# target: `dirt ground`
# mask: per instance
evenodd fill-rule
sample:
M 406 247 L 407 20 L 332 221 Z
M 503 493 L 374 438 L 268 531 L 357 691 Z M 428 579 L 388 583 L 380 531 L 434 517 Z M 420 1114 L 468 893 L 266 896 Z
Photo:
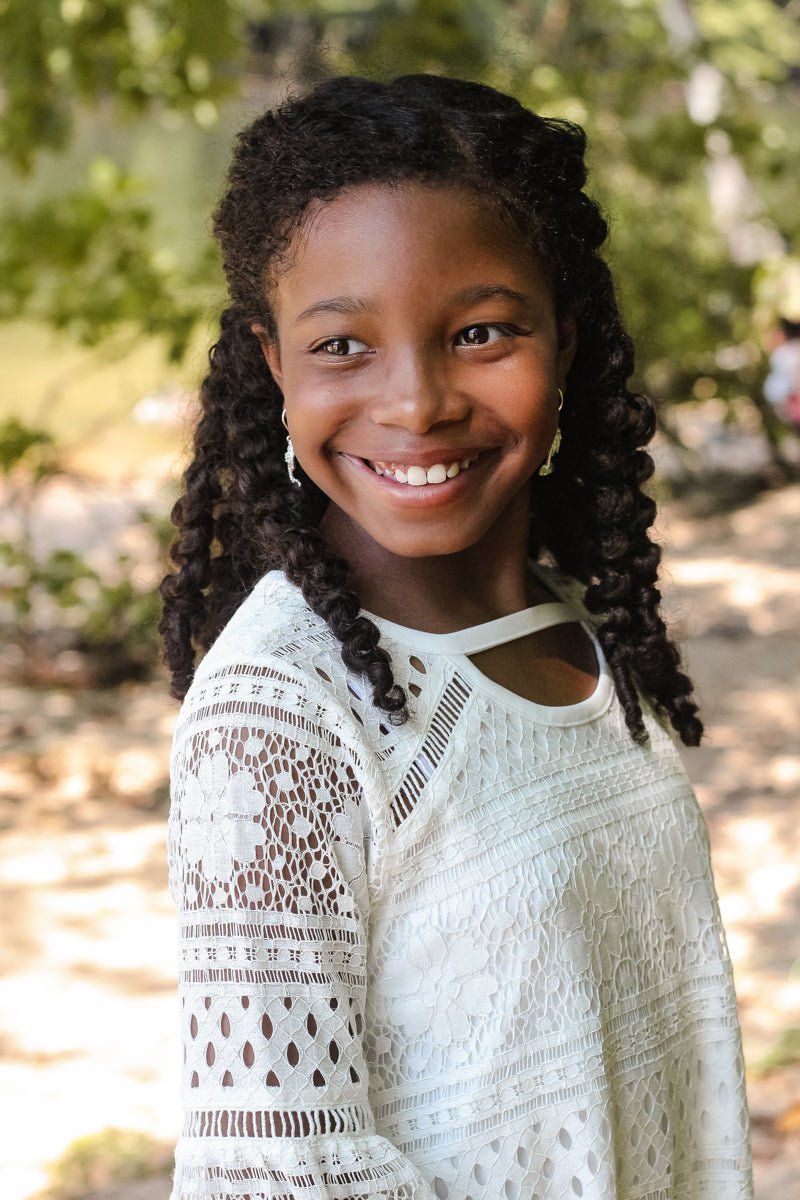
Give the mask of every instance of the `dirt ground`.
M 174 910 L 166 889 L 165 834 L 169 742 L 176 710 L 163 680 L 107 692 L 34 691 L 0 684 L 0 705 L 13 748 L 0 769 L 0 893 L 5 922 L 0 948 L 1 1095 L 14 1098 L 4 1117 L 2 1200 L 30 1200 L 48 1183 L 50 1167 L 76 1139 L 112 1128 L 143 1131 L 152 1149 L 137 1170 L 152 1177 L 123 1184 L 112 1152 L 61 1196 L 89 1195 L 98 1200 L 167 1200 L 169 1155 L 178 1127 L 178 1015 L 175 994 L 176 931 Z M 711 832 L 716 878 L 735 971 L 745 1042 L 758 1200 L 800 1196 L 800 742 L 797 736 L 800 675 L 800 485 L 764 494 L 748 507 L 700 520 L 676 503 L 666 506 L 657 530 L 667 549 L 664 591 L 672 624 L 684 642 L 686 661 L 698 684 L 708 731 L 707 744 L 683 754 Z

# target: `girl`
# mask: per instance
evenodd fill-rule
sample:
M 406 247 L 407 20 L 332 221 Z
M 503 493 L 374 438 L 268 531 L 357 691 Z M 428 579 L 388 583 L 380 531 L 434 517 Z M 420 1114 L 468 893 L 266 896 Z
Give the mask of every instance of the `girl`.
M 212 353 L 185 491 L 174 509 L 176 570 L 163 581 L 165 651 L 182 707 L 173 745 L 169 848 L 171 892 L 181 911 L 185 1126 L 176 1153 L 173 1200 L 363 1200 L 668 1200 L 734 1200 L 752 1195 L 743 1059 L 731 969 L 709 859 L 708 832 L 666 726 L 692 746 L 703 731 L 659 611 L 653 501 L 640 490 L 651 473 L 652 405 L 627 387 L 633 359 L 601 248 L 607 224 L 585 192 L 584 132 L 568 122 L 540 118 L 488 86 L 415 74 L 386 83 L 340 77 L 263 115 L 241 134 L 215 222 L 232 298 Z

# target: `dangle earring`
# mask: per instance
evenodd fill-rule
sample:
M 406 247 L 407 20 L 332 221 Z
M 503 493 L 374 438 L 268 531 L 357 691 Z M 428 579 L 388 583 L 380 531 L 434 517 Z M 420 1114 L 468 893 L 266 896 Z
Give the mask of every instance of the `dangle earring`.
M 538 474 L 541 476 L 547 476 L 553 473 L 553 461 L 559 450 L 562 439 L 561 429 L 559 424 L 556 431 L 545 461 L 540 468 Z M 558 389 L 559 399 L 558 413 L 560 413 L 564 402 L 564 393 L 560 388 Z
M 288 425 L 286 419 L 286 411 L 284 406 L 281 416 L 282 422 L 287 431 L 287 448 L 285 454 L 285 460 L 289 477 L 292 483 L 298 487 L 302 486 L 301 480 L 296 477 L 293 470 L 294 464 L 294 452 L 291 437 L 288 432 Z

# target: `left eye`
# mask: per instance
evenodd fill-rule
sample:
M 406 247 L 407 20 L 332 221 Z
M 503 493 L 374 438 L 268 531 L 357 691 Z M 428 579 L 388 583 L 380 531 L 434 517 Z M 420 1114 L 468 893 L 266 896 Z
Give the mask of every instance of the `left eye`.
M 322 352 L 332 357 L 346 357 L 368 349 L 365 344 L 351 337 L 335 337 L 325 341 L 314 348 L 314 353 Z
M 464 329 L 457 335 L 457 339 L 461 338 L 465 339 L 461 344 L 472 346 L 482 346 L 494 344 L 503 336 L 508 336 L 512 331 L 509 327 L 497 324 L 475 324 Z

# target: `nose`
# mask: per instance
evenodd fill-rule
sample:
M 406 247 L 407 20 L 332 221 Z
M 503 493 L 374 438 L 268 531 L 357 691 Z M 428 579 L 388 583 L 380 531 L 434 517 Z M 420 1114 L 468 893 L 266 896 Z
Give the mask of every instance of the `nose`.
M 462 419 L 469 413 L 469 398 L 455 387 L 444 363 L 436 352 L 414 348 L 393 354 L 387 362 L 385 374 L 372 412 L 373 420 L 380 425 L 400 426 L 416 434 L 423 434 L 440 422 L 454 422 Z

